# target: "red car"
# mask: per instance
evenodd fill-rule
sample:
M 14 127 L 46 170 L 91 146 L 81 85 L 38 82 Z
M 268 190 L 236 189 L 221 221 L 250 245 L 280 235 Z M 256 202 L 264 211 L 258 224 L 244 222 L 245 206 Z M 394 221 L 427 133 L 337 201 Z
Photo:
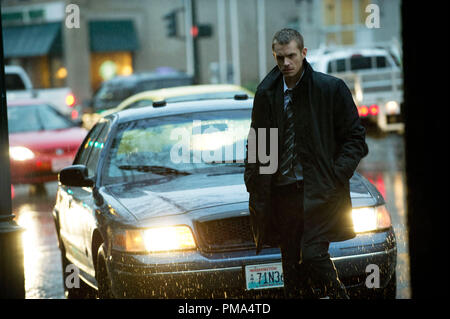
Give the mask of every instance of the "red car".
M 78 149 L 87 133 L 85 129 L 79 127 L 73 122 L 60 113 L 48 103 L 36 100 L 8 101 L 8 123 L 10 148 L 9 149 L 11 174 L 11 184 L 29 184 L 42 185 L 46 182 L 57 180 L 57 174 L 64 167 L 71 165 Z

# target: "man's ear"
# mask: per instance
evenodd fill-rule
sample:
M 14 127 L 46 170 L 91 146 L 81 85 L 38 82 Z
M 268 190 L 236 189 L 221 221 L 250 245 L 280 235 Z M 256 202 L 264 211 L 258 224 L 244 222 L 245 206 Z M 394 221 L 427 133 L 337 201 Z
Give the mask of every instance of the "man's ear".
M 302 51 L 302 55 L 304 59 L 305 58 L 307 54 L 307 49 L 305 46 Z

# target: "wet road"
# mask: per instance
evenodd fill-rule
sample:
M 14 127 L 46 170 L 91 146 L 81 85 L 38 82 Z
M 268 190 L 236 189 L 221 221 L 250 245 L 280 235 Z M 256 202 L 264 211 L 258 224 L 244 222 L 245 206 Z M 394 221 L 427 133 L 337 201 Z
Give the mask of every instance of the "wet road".
M 63 285 L 61 271 L 61 258 L 57 243 L 57 238 L 51 212 L 54 204 L 57 186 L 55 182 L 46 184 L 47 194 L 39 196 L 30 197 L 28 193 L 28 186 L 17 186 L 15 190 L 16 196 L 13 201 L 13 212 L 19 225 L 23 226 L 26 230 L 23 235 L 26 298 L 36 299 L 45 298 L 64 298 Z M 369 148 L 369 155 L 362 160 L 357 170 L 376 185 L 385 198 L 387 207 L 391 213 L 393 226 L 396 233 L 398 246 L 397 275 L 397 298 L 403 299 L 410 298 L 409 259 L 408 252 L 408 238 L 406 226 L 406 187 L 404 169 L 403 137 L 395 134 L 382 137 L 368 136 L 367 141 Z

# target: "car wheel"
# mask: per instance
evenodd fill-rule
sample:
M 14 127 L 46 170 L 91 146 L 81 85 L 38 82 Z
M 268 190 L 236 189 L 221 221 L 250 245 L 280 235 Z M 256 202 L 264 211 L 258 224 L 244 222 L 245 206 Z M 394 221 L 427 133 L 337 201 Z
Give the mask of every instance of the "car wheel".
M 63 281 L 65 298 L 70 299 L 91 299 L 96 298 L 96 291 L 82 280 L 82 279 L 78 277 L 79 287 L 75 287 L 69 288 L 67 282 L 72 280 L 68 277 L 74 274 L 68 270 L 67 266 L 71 264 L 69 260 L 65 256 L 64 249 L 61 249 L 62 265 Z
M 114 297 L 111 286 L 111 280 L 107 270 L 106 261 L 106 252 L 105 246 L 103 243 L 99 248 L 97 256 L 97 261 L 96 276 L 98 287 L 98 297 L 101 299 L 113 299 Z

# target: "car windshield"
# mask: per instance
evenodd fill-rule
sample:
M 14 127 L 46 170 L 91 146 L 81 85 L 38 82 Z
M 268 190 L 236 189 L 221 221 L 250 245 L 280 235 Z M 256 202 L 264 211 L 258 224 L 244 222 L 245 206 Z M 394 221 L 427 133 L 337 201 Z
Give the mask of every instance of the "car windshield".
M 203 174 L 214 175 L 242 173 L 245 154 L 245 144 L 250 127 L 251 117 L 251 109 L 244 110 L 214 111 L 184 114 L 161 117 L 132 121 L 120 124 L 116 135 L 108 152 L 108 157 L 103 168 L 103 184 L 109 184 L 152 179 L 159 180 L 167 180 L 167 176 L 175 177 L 196 174 Z
M 354 71 L 358 71 L 376 69 L 390 67 L 389 61 L 387 60 L 385 56 L 369 56 L 355 55 L 348 59 L 339 59 L 331 60 L 328 65 L 327 73 L 337 72 Z
M 70 128 L 76 125 L 59 113 L 51 106 L 46 104 L 35 104 L 33 105 L 20 106 L 12 107 L 8 107 L 8 127 L 9 133 L 15 133 L 48 130 L 57 130 Z

